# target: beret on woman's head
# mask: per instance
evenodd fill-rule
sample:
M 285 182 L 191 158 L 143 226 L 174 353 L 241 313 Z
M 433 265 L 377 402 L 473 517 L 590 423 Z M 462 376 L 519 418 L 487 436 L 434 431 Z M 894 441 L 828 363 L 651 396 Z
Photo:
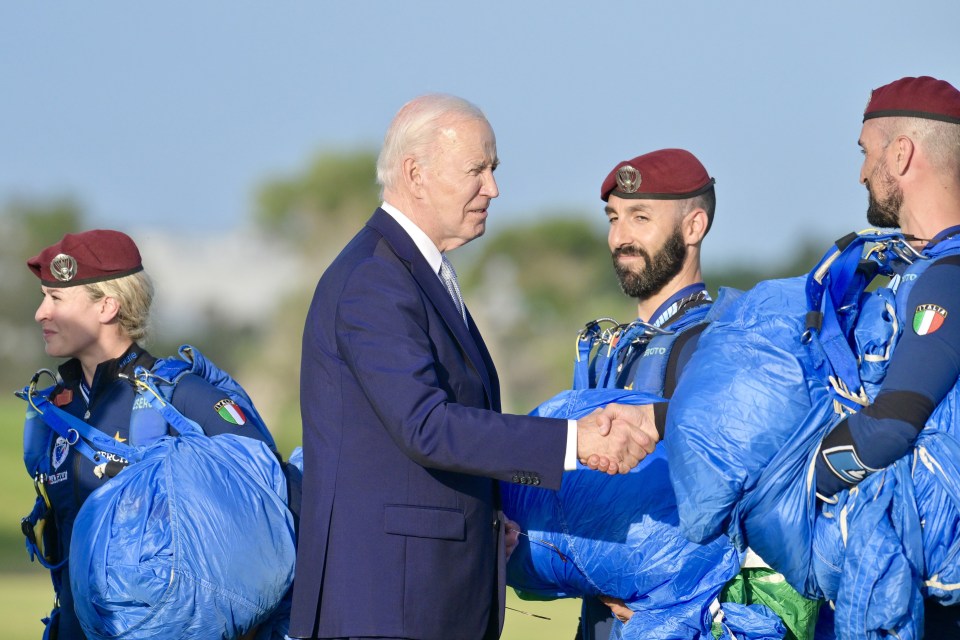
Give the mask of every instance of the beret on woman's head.
M 124 233 L 112 230 L 92 230 L 75 234 L 66 234 L 59 242 L 44 249 L 37 255 L 27 261 L 27 265 L 45 286 L 63 288 L 98 282 L 127 276 L 143 270 L 141 256 L 135 242 Z

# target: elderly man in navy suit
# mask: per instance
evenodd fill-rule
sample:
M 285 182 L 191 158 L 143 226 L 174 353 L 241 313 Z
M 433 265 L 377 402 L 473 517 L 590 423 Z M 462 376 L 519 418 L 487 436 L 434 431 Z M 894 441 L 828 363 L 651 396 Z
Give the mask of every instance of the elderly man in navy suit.
M 479 108 L 454 96 L 431 95 L 412 100 L 398 112 L 387 133 L 377 166 L 384 202 L 321 277 L 307 318 L 303 340 L 301 392 L 305 473 L 297 570 L 290 635 L 296 638 L 372 638 L 462 639 L 498 638 L 503 624 L 506 549 L 516 543 L 516 532 L 507 535 L 499 505 L 497 480 L 559 488 L 563 471 L 575 468 L 577 459 L 608 473 L 625 473 L 655 447 L 655 427 L 617 419 L 617 407 L 574 421 L 501 414 L 498 380 L 491 358 L 462 298 L 446 253 L 483 234 L 490 202 L 499 195 L 494 175 L 498 162 L 494 133 Z

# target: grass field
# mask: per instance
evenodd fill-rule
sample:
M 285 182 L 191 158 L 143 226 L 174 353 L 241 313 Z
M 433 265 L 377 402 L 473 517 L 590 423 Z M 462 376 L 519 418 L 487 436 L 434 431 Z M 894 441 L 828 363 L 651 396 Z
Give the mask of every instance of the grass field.
M 53 602 L 52 589 L 47 571 L 41 565 L 27 561 L 19 520 L 32 508 L 35 494 L 22 462 L 22 427 L 24 403 L 11 395 L 0 398 L 0 515 L 0 584 L 0 638 L 7 640 L 35 640 L 41 637 L 43 626 L 39 621 L 48 614 Z M 575 632 L 579 611 L 578 601 L 566 600 L 549 602 L 521 601 L 508 589 L 508 602 L 503 639 L 508 640 L 548 640 L 572 638 Z M 521 611 L 551 618 L 546 620 L 521 613 Z

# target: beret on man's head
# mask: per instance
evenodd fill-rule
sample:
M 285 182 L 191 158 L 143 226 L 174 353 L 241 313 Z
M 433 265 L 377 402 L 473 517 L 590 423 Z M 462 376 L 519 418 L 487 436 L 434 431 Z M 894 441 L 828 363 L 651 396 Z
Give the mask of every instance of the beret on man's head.
M 655 199 L 678 200 L 696 197 L 712 189 L 715 181 L 692 153 L 682 149 L 664 149 L 648 153 L 620 163 L 608 174 L 601 187 L 601 199 L 607 202 L 610 195 L 633 199 Z
M 905 77 L 873 90 L 863 116 L 863 121 L 874 118 L 887 117 L 910 117 L 931 119 L 960 125 L 960 92 L 948 82 L 927 76 L 920 77 Z
M 93 230 L 75 234 L 67 234 L 57 243 L 44 249 L 37 255 L 27 261 L 27 265 L 45 286 L 63 288 L 98 282 L 128 276 L 143 270 L 141 256 L 135 242 L 124 233 L 112 230 Z

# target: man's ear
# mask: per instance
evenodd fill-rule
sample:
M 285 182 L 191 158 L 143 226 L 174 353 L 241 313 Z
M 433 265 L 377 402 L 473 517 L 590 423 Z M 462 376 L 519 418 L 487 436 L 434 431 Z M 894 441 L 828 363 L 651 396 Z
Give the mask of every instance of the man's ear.
M 708 217 L 706 211 L 702 208 L 698 207 L 685 214 L 681 224 L 681 228 L 686 245 L 695 245 L 700 243 L 706 235 L 708 226 Z
M 913 159 L 915 148 L 914 142 L 908 136 L 902 135 L 896 138 L 892 144 L 896 155 L 895 159 L 895 163 L 897 174 L 901 176 L 905 174 L 909 168 Z
M 403 159 L 401 166 L 401 178 L 404 184 L 410 193 L 419 198 L 422 192 L 423 184 L 423 168 L 420 162 L 412 156 L 408 156 Z

